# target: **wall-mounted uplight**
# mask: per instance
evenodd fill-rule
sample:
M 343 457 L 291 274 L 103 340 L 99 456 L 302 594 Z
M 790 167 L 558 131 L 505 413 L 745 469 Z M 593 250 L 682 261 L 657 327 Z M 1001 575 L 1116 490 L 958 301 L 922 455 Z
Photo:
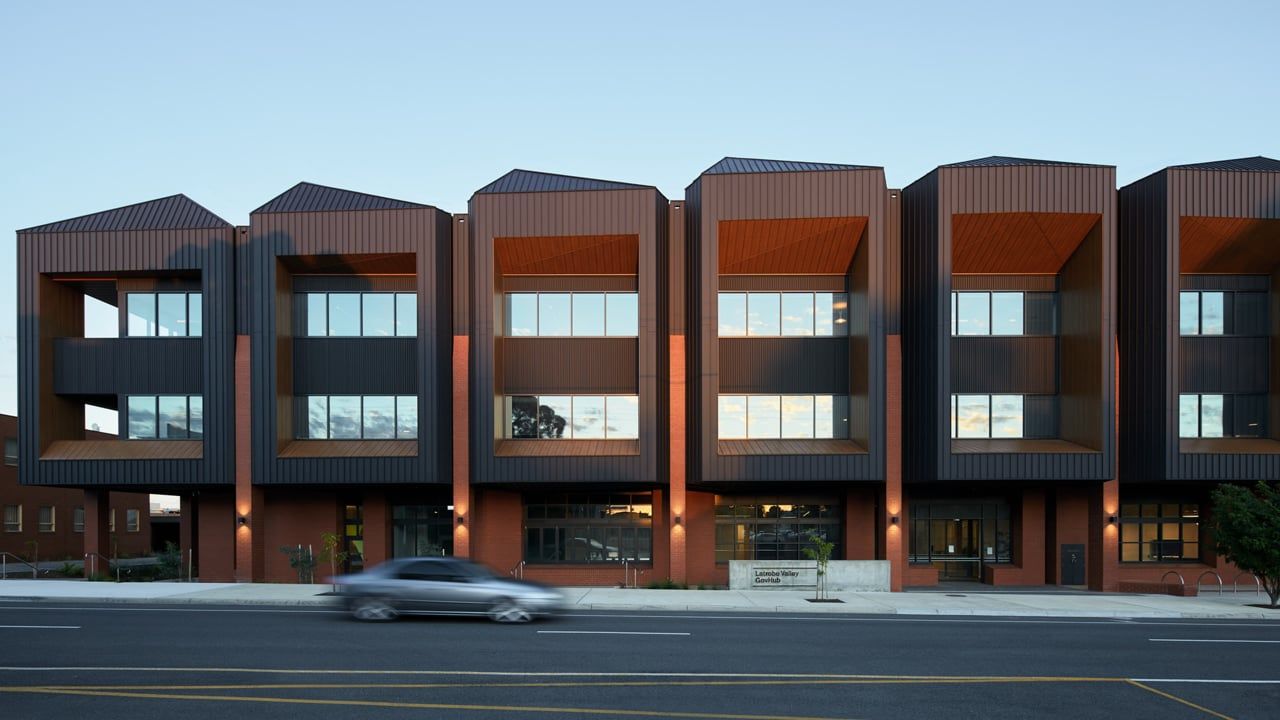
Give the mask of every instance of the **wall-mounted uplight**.
M 893 515 L 891 518 L 891 524 L 895 525 L 899 525 L 900 519 L 898 515 Z
M 461 527 L 465 525 L 465 519 L 463 515 L 458 515 L 457 518 L 457 525 Z
M 238 527 L 248 527 L 248 517 L 244 515 L 239 515 L 236 522 Z
M 682 523 L 682 517 L 679 513 L 674 516 L 674 524 L 678 526 L 683 524 Z
M 1116 524 L 1118 519 L 1116 515 L 1112 515 L 1108 517 L 1108 523 L 1112 525 Z

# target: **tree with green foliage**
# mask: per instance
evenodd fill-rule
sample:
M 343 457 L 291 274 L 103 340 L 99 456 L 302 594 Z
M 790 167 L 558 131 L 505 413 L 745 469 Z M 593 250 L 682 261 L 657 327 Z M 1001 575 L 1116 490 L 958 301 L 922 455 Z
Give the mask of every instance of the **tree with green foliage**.
M 829 563 L 834 547 L 834 543 L 827 540 L 824 534 L 811 530 L 805 534 L 811 546 L 803 548 L 803 553 L 810 559 L 814 560 L 816 564 L 816 575 L 815 600 L 827 600 L 826 579 Z
M 1210 526 L 1218 553 L 1242 570 L 1256 575 L 1270 598 L 1270 607 L 1280 607 L 1280 489 L 1259 481 L 1255 486 L 1222 485 L 1212 493 L 1213 514 Z
M 346 562 L 348 555 L 345 551 L 339 550 L 342 543 L 342 537 L 336 533 L 326 532 L 322 534 L 322 552 L 320 556 L 320 561 L 329 563 L 331 571 L 330 577 L 336 577 L 338 573 L 338 566 Z M 337 591 L 336 583 L 332 590 Z
M 302 584 L 310 584 L 313 580 L 316 561 L 309 546 L 305 548 L 300 544 L 295 547 L 285 546 L 280 547 L 280 552 L 286 554 L 289 559 L 290 566 L 298 573 L 298 582 Z

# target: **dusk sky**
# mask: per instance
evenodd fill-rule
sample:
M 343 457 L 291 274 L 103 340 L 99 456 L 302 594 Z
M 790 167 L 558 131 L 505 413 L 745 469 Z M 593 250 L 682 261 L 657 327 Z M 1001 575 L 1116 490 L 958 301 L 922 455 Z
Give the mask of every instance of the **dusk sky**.
M 905 186 L 938 164 L 997 154 L 1117 165 L 1121 185 L 1170 164 L 1257 155 L 1280 156 L 1278 65 L 1273 36 L 1280 14 L 1275 3 L 1106 2 L 1040 3 L 433 3 L 219 2 L 197 10 L 184 3 L 6 3 L 0 11 L 0 327 L 0 413 L 16 413 L 16 295 L 12 230 L 181 192 L 235 224 L 247 224 L 249 211 L 301 180 L 422 202 L 460 213 L 472 191 L 514 167 L 653 184 L 672 199 L 701 171 L 724 155 L 884 165 L 890 186 Z

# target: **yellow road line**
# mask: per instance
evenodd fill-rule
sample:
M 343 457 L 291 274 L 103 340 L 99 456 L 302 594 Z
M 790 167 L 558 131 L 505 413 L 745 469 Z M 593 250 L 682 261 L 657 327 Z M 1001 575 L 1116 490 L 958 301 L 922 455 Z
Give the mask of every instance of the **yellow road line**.
M 1129 679 L 1128 683 L 1147 691 L 1200 711 L 1217 718 L 1221 720 L 1234 720 L 1230 717 L 1182 698 L 1146 685 L 1141 682 Z
M 583 715 L 669 718 L 683 718 L 699 720 L 837 720 L 830 717 L 762 715 L 621 709 L 529 706 L 479 705 L 359 700 L 278 698 L 268 697 L 206 695 L 193 695 L 177 693 L 153 693 L 88 691 L 46 688 L 33 688 L 20 691 L 26 693 L 82 696 L 91 697 L 114 697 L 139 699 L 190 700 L 333 706 L 369 707 L 404 709 L 462 710 L 473 711 L 547 713 L 566 715 Z

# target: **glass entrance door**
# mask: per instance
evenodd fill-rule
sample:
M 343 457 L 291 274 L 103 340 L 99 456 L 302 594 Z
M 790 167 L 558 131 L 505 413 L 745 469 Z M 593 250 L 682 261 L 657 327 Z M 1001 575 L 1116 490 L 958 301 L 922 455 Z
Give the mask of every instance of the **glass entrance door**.
M 940 579 L 978 579 L 981 575 L 981 557 L 982 519 L 936 519 L 931 521 L 930 534 L 930 557 L 939 569 Z

